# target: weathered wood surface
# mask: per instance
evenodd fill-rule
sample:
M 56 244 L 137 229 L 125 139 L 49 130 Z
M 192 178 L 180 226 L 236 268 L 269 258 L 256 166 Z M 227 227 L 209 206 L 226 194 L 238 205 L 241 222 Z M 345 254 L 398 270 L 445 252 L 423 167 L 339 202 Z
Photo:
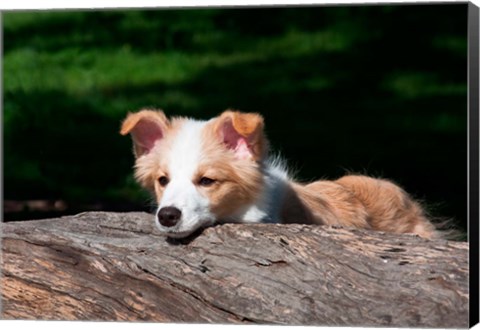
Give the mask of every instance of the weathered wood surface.
M 412 235 L 398 235 L 330 227 L 298 225 L 250 225 L 228 224 L 206 229 L 202 234 L 188 241 L 172 242 L 158 235 L 153 226 L 152 216 L 142 213 L 107 213 L 97 212 L 56 219 L 2 224 L 2 319 L 117 320 L 202 323 L 206 322 L 359 326 L 468 327 L 468 243 L 439 240 L 428 241 Z

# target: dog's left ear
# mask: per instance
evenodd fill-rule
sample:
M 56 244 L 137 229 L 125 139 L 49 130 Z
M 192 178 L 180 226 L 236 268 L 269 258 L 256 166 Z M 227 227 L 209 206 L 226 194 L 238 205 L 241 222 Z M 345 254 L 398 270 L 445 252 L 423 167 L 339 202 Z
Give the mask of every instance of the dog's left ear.
M 249 159 L 259 161 L 263 158 L 268 148 L 267 141 L 264 135 L 264 121 L 262 115 L 255 113 L 244 113 L 236 111 L 227 110 L 220 115 L 217 119 L 216 128 L 216 132 L 221 140 L 227 148 L 234 151 L 236 157 L 240 159 Z
M 150 152 L 158 141 L 164 137 L 166 131 L 169 126 L 169 122 L 162 110 L 142 110 L 135 113 L 129 113 L 122 125 L 120 133 L 122 135 L 131 134 L 134 146 L 134 153 L 137 158 Z

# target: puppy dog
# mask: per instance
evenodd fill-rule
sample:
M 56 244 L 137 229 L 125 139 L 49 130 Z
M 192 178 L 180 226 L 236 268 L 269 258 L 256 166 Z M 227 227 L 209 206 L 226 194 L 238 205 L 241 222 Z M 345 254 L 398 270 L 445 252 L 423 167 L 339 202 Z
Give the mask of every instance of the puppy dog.
M 282 162 L 268 157 L 268 142 L 264 133 L 264 121 L 261 115 L 227 110 L 219 116 L 207 121 L 201 121 L 179 117 L 167 118 L 162 111 L 142 110 L 136 113 L 129 113 L 121 128 L 121 135 L 131 134 L 136 158 L 135 177 L 140 184 L 154 194 L 158 203 L 155 220 L 156 225 L 161 232 L 170 237 L 185 238 L 199 228 L 226 222 L 257 223 L 296 223 L 338 225 L 399 233 L 414 233 L 425 238 L 439 238 L 439 233 L 426 217 L 420 205 L 409 197 L 407 193 L 390 181 L 357 175 L 348 175 L 334 181 L 318 181 L 307 184 L 296 182 L 291 178 Z

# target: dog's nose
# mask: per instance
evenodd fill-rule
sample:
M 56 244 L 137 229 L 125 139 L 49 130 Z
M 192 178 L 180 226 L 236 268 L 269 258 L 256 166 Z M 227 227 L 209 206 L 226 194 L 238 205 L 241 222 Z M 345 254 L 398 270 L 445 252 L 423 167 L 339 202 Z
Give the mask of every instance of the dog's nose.
M 180 210 L 175 207 L 162 207 L 158 212 L 157 216 L 160 223 L 162 225 L 166 227 L 171 227 L 177 224 L 177 223 L 180 219 L 182 214 Z

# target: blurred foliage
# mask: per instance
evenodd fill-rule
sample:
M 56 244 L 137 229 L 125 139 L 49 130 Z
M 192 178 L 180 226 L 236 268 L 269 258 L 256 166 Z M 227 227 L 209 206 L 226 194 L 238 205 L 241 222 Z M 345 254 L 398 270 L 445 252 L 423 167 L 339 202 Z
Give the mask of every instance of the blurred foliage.
M 266 117 L 267 131 L 274 149 L 287 158 L 302 180 L 338 177 L 350 171 L 391 178 L 426 203 L 433 215 L 453 218 L 466 229 L 467 172 L 467 4 L 439 4 L 435 5 L 403 5 L 226 9 L 190 9 L 83 11 L 9 12 L 3 14 L 4 32 L 4 199 L 60 198 L 66 201 L 136 203 L 135 208 L 148 208 L 151 200 L 135 183 L 132 177 L 133 159 L 130 140 L 118 134 L 119 125 L 126 113 L 144 107 L 160 107 L 169 114 L 209 118 L 230 107 L 262 113 Z

